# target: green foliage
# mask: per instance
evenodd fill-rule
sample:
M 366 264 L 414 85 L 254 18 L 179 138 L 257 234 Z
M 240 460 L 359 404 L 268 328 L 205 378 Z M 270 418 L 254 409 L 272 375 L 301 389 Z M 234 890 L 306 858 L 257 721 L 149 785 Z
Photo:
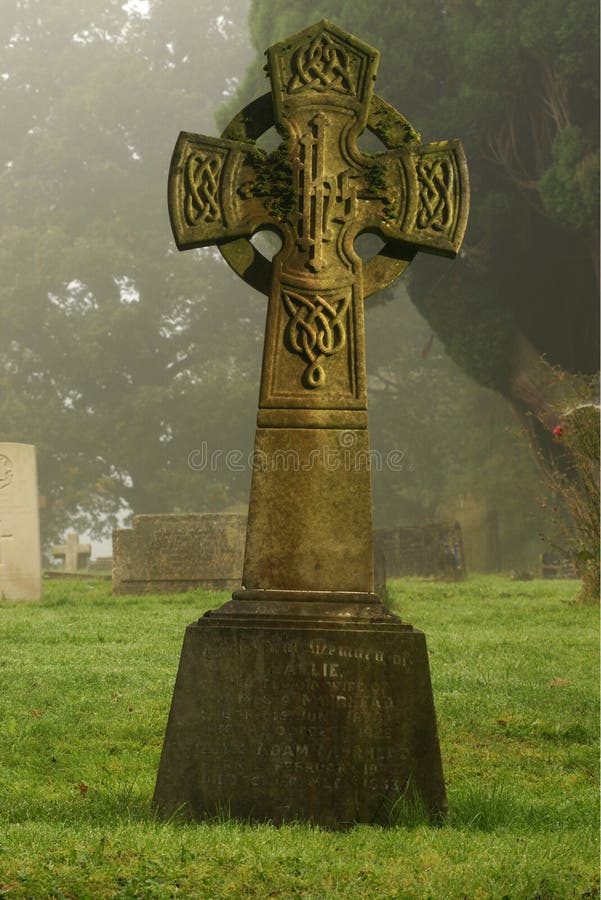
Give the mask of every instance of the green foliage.
M 280 221 L 287 222 L 291 214 L 298 207 L 298 197 L 293 186 L 292 168 L 290 158 L 289 143 L 287 139 L 283 139 L 276 149 L 266 155 L 261 161 L 253 186 L 253 195 L 266 198 L 266 204 L 271 213 Z
M 180 2 L 175 17 L 170 3 L 155 0 L 150 18 L 128 13 L 117 0 L 98 0 L 82 5 L 71 0 L 17 5 L 3 49 L 3 77 L 0 107 L 5 125 L 0 136 L 0 192 L 4 213 L 0 259 L 4 276 L 0 292 L 0 440 L 36 443 L 41 491 L 47 500 L 42 520 L 47 543 L 69 524 L 98 533 L 114 524 L 120 508 L 151 512 L 224 508 L 246 498 L 248 477 L 234 475 L 227 481 L 188 468 L 188 455 L 205 440 L 223 448 L 250 446 L 264 310 L 211 254 L 175 254 L 168 228 L 165 189 L 170 154 L 179 129 L 214 131 L 213 113 L 228 85 L 245 64 L 244 1 L 224 4 L 213 0 L 202 7 L 207 34 L 204 50 L 190 25 L 199 12 L 193 2 Z M 227 385 L 232 418 L 225 421 L 221 395 Z
M 542 177 L 539 186 L 542 198 L 548 211 L 563 225 L 576 230 L 584 231 L 596 227 L 598 216 L 598 200 L 600 187 L 599 174 L 599 150 L 592 147 L 579 127 L 570 127 L 559 133 L 554 140 L 552 153 L 554 161 Z
M 422 319 L 409 317 L 401 289 L 390 290 L 373 316 L 367 312 L 372 444 L 404 453 L 417 464 L 413 473 L 374 472 L 377 517 L 382 523 L 430 518 L 454 490 L 479 490 L 516 524 L 507 557 L 532 542 L 527 507 L 536 489 L 532 467 L 509 446 L 507 410 L 470 385 L 465 373 L 523 405 L 519 336 L 524 334 L 551 359 L 582 372 L 597 365 L 596 290 L 586 256 L 592 215 L 596 110 L 596 6 L 590 0 L 450 3 L 443 8 L 437 0 L 302 2 L 255 0 L 250 7 L 250 33 L 259 58 L 239 85 L 249 61 L 245 0 L 204 2 L 200 37 L 198 3 L 152 0 L 148 17 L 127 13 L 121 0 L 42 0 L 8 4 L 1 17 L 0 196 L 3 211 L 0 300 L 0 440 L 32 442 L 37 446 L 44 535 L 47 544 L 69 525 L 98 535 L 116 523 L 120 509 L 147 512 L 222 510 L 243 504 L 248 496 L 250 469 L 228 470 L 223 461 L 230 448 L 245 455 L 251 450 L 266 302 L 227 272 L 214 250 L 176 254 L 169 232 L 164 193 L 170 154 L 179 129 L 215 133 L 213 114 L 225 97 L 224 120 L 268 87 L 262 67 L 265 47 L 325 16 L 381 49 L 377 89 L 431 139 L 459 136 L 466 142 L 472 180 L 473 210 L 464 255 L 454 263 L 418 257 L 410 268 L 411 298 L 437 336 L 432 353 L 415 363 L 431 334 Z M 284 191 L 280 151 L 274 151 L 263 187 L 283 217 L 295 199 Z M 517 159 L 500 153 L 514 134 L 528 176 L 525 187 Z M 189 455 L 204 446 L 217 465 L 191 469 Z M 397 141 L 411 143 L 420 137 L 407 125 Z M 442 346 L 465 374 L 443 358 Z M 569 125 L 560 117 L 568 100 Z M 386 393 L 382 376 L 394 385 Z
M 431 140 L 460 136 L 466 147 L 474 202 L 464 250 L 434 293 L 426 266 L 411 278 L 411 296 L 455 362 L 479 382 L 504 393 L 519 410 L 529 409 L 530 396 L 520 390 L 524 361 L 519 354 L 525 338 L 545 358 L 572 371 L 595 371 L 598 357 L 596 262 L 594 233 L 598 217 L 598 88 L 597 67 L 599 12 L 595 1 L 493 0 L 443 4 L 430 0 L 405 0 L 392 6 L 383 0 L 367 5 L 356 0 L 302 3 L 279 0 L 252 0 L 249 22 L 258 60 L 267 46 L 325 16 L 381 50 L 381 60 L 376 89 Z M 248 100 L 259 87 L 253 75 L 254 62 L 232 105 Z M 567 292 L 577 303 L 569 310 L 564 301 Z
M 366 303 L 367 354 L 370 406 L 369 417 L 372 448 L 380 454 L 382 468 L 372 467 L 375 521 L 378 527 L 433 521 L 443 515 L 443 508 L 465 495 L 477 496 L 498 511 L 502 568 L 532 567 L 542 549 L 539 534 L 542 523 L 538 510 L 542 479 L 508 405 L 499 395 L 467 379 L 465 374 L 446 356 L 440 343 L 403 291 L 394 300 L 371 298 Z M 398 454 L 399 466 L 393 469 L 386 462 Z M 390 334 L 398 337 L 391 343 Z
M 579 599 L 583 602 L 600 603 L 600 553 L 601 545 L 600 522 L 600 420 L 598 398 L 599 378 L 591 379 L 585 389 L 579 385 L 570 387 L 567 393 L 569 401 L 560 412 L 559 424 L 554 431 L 558 451 L 545 465 L 547 487 L 554 499 L 544 507 L 554 512 L 558 518 L 562 536 L 562 550 L 571 557 L 583 581 Z M 565 373 L 557 372 L 556 377 L 565 381 Z
M 400 797 L 395 810 L 403 825 L 387 828 L 359 826 L 342 835 L 300 825 L 275 828 L 228 821 L 194 824 L 158 821 L 149 808 L 185 625 L 226 600 L 226 594 L 199 593 L 158 597 L 112 597 L 107 583 L 48 582 L 42 603 L 0 603 L 4 688 L 0 696 L 0 758 L 0 892 L 8 898 L 75 897 L 79 898 L 258 897 L 383 898 L 462 897 L 596 897 L 598 890 L 598 608 L 569 604 L 574 585 L 568 582 L 515 582 L 490 576 L 451 586 L 415 580 L 391 582 L 393 608 L 427 633 L 450 810 L 444 827 L 431 827 Z

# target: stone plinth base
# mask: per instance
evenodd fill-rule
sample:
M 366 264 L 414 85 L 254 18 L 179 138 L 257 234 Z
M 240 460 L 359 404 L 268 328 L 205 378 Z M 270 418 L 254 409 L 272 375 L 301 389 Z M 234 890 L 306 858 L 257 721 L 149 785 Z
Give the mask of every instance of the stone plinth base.
M 179 810 L 195 819 L 225 814 L 252 821 L 283 822 L 297 820 L 341 829 L 356 822 L 387 823 L 391 809 L 402 793 L 418 794 L 435 815 L 447 807 L 424 633 L 402 622 L 380 604 L 234 600 L 187 627 L 153 802 L 163 816 Z

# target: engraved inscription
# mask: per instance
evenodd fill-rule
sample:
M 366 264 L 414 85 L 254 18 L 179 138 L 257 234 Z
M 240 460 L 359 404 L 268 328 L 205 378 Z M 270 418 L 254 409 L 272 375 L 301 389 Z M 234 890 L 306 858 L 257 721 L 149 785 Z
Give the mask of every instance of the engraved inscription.
M 0 454 L 0 491 L 7 488 L 12 483 L 14 476 L 13 464 L 9 457 L 4 454 Z
M 184 169 L 184 182 L 185 186 L 184 205 L 184 216 L 188 225 L 193 226 L 203 223 L 211 224 L 221 222 L 221 214 L 218 195 L 219 183 L 219 178 L 222 166 L 222 158 L 218 154 L 203 150 L 196 150 L 187 157 Z
M 226 703 L 212 704 L 203 713 L 202 733 L 211 741 L 199 749 L 203 762 L 199 780 L 205 785 L 230 787 L 236 790 L 265 786 L 265 777 L 255 775 L 247 755 L 260 759 L 263 770 L 277 776 L 278 782 L 293 790 L 309 784 L 330 795 L 350 784 L 360 791 L 394 791 L 403 788 L 400 773 L 407 760 L 406 751 L 396 745 L 395 736 L 402 714 L 402 707 L 391 690 L 390 683 L 398 683 L 398 674 L 390 681 L 391 668 L 411 669 L 409 657 L 396 647 L 380 647 L 373 642 L 341 641 L 311 637 L 282 641 L 263 635 L 260 640 L 250 635 L 244 640 L 245 652 L 257 653 L 262 660 L 252 679 L 233 687 Z M 243 755 L 235 753 L 236 735 L 239 728 L 252 735 Z M 348 731 L 355 736 L 354 743 L 341 752 L 337 736 Z M 221 758 L 228 758 L 227 772 L 214 772 Z M 373 734 L 365 731 L 363 725 L 367 720 L 379 723 Z M 203 656 L 207 661 L 215 659 L 211 645 L 204 648 Z M 253 731 L 258 719 L 262 728 Z
M 303 375 L 303 382 L 307 388 L 320 388 L 326 383 L 326 376 L 321 362 L 325 357 L 332 356 L 345 346 L 346 336 L 344 325 L 344 318 L 350 302 L 350 292 L 331 302 L 316 294 L 312 299 L 290 289 L 283 289 L 282 294 L 285 307 L 290 317 L 286 332 L 286 338 L 292 351 L 302 356 L 309 363 Z
M 292 75 L 287 87 L 289 93 L 310 89 L 318 91 L 335 91 L 346 94 L 356 95 L 356 84 L 351 68 L 351 57 L 345 48 L 327 33 L 318 34 L 308 45 L 300 47 L 292 57 L 291 66 Z

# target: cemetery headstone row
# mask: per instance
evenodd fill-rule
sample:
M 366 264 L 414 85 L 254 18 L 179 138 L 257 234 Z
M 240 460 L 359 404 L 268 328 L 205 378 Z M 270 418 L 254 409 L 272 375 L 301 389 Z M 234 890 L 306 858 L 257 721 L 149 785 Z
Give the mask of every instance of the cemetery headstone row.
M 462 532 L 458 523 L 432 523 L 420 526 L 399 526 L 395 528 L 374 530 L 374 554 L 383 558 L 385 577 L 401 577 L 412 576 L 431 577 L 456 581 L 463 579 L 466 573 Z

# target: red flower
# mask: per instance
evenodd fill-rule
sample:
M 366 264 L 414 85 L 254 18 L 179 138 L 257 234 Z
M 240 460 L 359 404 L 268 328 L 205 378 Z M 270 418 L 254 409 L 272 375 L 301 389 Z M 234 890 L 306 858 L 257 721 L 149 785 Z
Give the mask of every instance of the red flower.
M 561 425 L 557 425 L 553 430 L 553 434 L 554 438 L 559 439 L 562 437 L 563 433 L 563 429 Z

